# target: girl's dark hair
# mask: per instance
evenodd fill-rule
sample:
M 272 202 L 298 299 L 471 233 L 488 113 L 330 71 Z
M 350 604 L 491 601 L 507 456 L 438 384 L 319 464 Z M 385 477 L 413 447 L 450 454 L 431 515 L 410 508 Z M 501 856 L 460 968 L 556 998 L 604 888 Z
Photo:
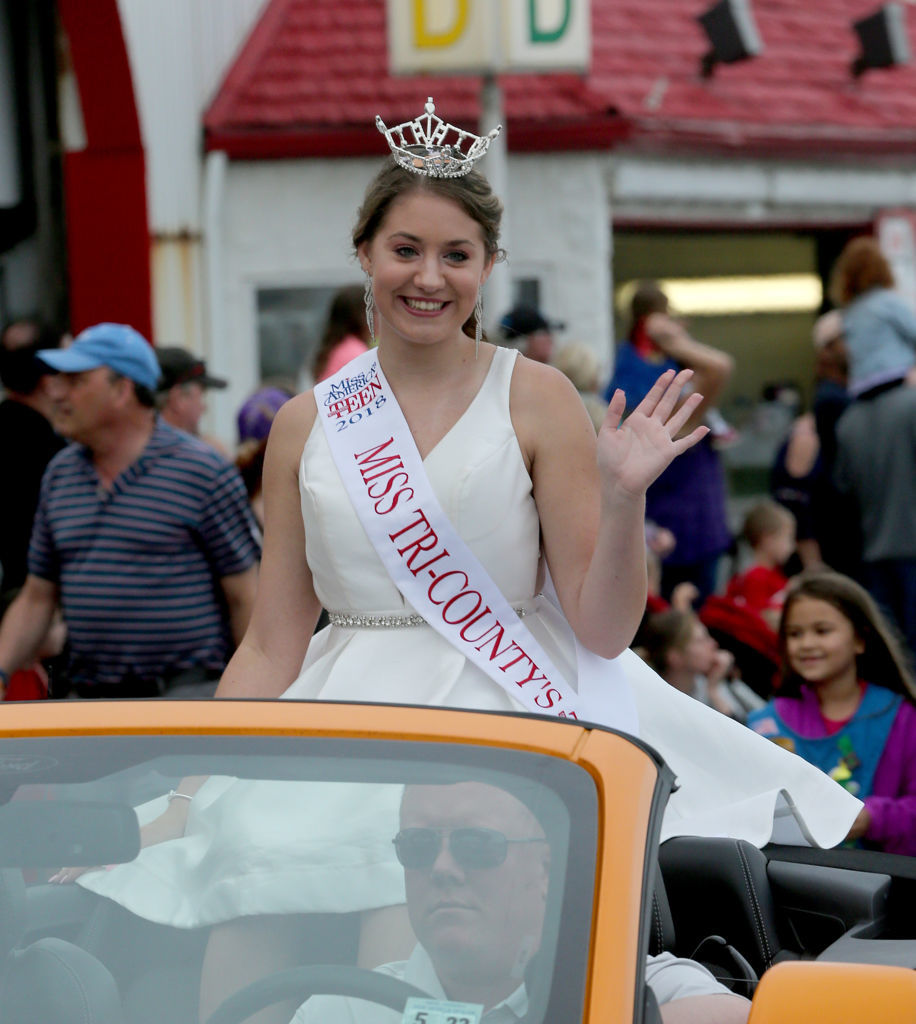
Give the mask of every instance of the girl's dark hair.
M 668 669 L 668 654 L 673 649 L 683 649 L 690 643 L 696 619 L 694 612 L 670 608 L 645 617 L 634 643 L 634 647 L 643 659 L 660 675 L 664 676 Z
M 267 438 L 259 439 L 247 439 L 240 444 L 235 457 L 235 464 L 241 476 L 250 500 L 257 496 L 262 489 L 263 470 L 267 444 Z
M 779 643 L 781 659 L 780 677 L 777 684 L 779 696 L 799 697 L 804 680 L 790 668 L 786 654 L 786 630 L 790 610 L 799 599 L 810 598 L 824 601 L 838 610 L 851 624 L 865 651 L 857 657 L 857 671 L 860 678 L 900 693 L 916 705 L 916 685 L 904 644 L 867 591 L 850 577 L 831 571 L 813 570 L 804 572 L 792 579 L 788 588 L 779 627 Z
M 627 335 L 632 339 L 639 324 L 652 313 L 668 313 L 669 307 L 669 301 L 666 295 L 657 282 L 650 280 L 643 280 L 637 284 L 630 301 L 630 324 Z
M 503 206 L 492 190 L 488 181 L 480 172 L 473 170 L 459 178 L 438 178 L 414 173 L 399 166 L 392 158 L 388 158 L 382 168 L 367 188 L 352 234 L 354 251 L 363 243 L 371 242 L 394 201 L 402 196 L 417 192 L 427 193 L 454 202 L 481 227 L 487 255 L 499 261 L 506 255 L 499 245 L 499 235 Z M 463 326 L 464 333 L 473 339 L 475 332 L 474 318 L 471 317 Z
M 368 329 L 365 317 L 364 293 L 362 286 L 354 285 L 342 288 L 335 294 L 330 307 L 324 332 L 313 360 L 312 373 L 316 380 L 321 378 L 331 353 L 336 345 L 346 337 L 355 335 L 368 343 Z

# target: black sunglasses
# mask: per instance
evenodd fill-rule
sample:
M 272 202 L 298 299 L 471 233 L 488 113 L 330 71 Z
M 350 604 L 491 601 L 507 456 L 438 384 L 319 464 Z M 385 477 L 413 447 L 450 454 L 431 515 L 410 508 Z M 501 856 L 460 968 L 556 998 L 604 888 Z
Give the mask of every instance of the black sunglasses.
M 408 828 L 400 831 L 393 841 L 399 862 L 407 869 L 428 869 L 434 864 L 441 850 L 443 839 L 447 838 L 450 854 L 462 869 L 480 869 L 497 867 L 505 861 L 509 844 L 546 842 L 546 838 L 538 837 L 519 839 L 509 839 L 501 832 L 486 828 L 469 828 L 452 829 Z

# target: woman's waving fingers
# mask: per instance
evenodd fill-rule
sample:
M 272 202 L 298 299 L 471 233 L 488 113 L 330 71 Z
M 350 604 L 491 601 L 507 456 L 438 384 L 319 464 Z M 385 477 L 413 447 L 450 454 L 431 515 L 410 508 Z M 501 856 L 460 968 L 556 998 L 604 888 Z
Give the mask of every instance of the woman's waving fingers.
M 704 398 L 700 393 L 691 393 L 675 410 L 665 421 L 667 430 L 672 438 L 677 438 L 678 434 L 684 427 Z
M 676 374 L 673 369 L 668 369 L 661 374 L 643 398 L 633 410 L 647 416 L 651 416 L 657 408 L 663 396 L 674 379 Z
M 671 415 L 681 396 L 685 387 L 693 375 L 693 371 L 689 369 L 684 369 L 676 373 L 671 369 L 661 374 L 644 398 L 637 407 L 635 411 L 647 416 L 654 416 L 666 422 Z
M 697 392 L 690 393 L 681 401 L 685 389 L 694 374 L 691 369 L 684 369 L 679 372 L 669 370 L 662 374 L 636 409 L 644 415 L 663 424 L 669 437 L 675 438 L 688 422 L 704 399 L 703 395 Z M 691 443 L 696 443 L 697 438 Z
M 682 437 L 675 437 L 673 444 L 675 457 L 692 447 L 704 438 L 709 432 L 709 427 L 705 425 L 700 425 L 694 429 L 691 433 Z
M 607 408 L 603 426 L 616 430 L 620 425 L 626 410 L 626 396 L 623 390 L 617 388 L 612 396 Z

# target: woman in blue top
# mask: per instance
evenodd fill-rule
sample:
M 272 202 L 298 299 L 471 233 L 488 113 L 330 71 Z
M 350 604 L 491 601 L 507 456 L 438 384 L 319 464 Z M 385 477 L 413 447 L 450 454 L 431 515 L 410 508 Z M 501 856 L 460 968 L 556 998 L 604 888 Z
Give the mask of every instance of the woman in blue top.
M 894 291 L 895 282 L 892 270 L 876 239 L 867 235 L 851 239 L 841 253 L 832 271 L 829 292 L 834 303 L 843 308 L 844 335 L 849 367 L 848 389 L 851 396 L 859 397 L 879 388 L 885 388 L 916 376 L 916 316 L 900 295 Z

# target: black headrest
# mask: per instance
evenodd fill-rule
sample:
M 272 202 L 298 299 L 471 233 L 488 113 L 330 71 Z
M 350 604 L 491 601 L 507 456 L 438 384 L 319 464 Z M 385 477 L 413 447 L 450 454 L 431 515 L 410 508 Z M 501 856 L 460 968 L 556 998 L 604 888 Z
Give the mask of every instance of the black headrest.
M 14 955 L 2 994 L 4 1024 L 35 1024 L 39 1022 L 58 1024 L 124 1024 L 119 992 L 113 977 L 100 961 L 74 944 L 57 938 L 43 938 Z

